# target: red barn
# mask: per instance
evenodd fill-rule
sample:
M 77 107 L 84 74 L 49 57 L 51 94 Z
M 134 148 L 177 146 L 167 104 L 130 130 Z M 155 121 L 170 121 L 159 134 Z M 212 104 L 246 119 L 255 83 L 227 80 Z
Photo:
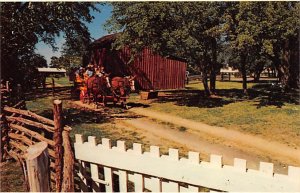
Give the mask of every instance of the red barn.
M 132 61 L 130 61 L 130 50 L 126 47 L 120 50 L 116 50 L 112 49 L 112 44 L 115 40 L 117 34 L 111 34 L 103 37 L 93 42 L 90 46 L 90 63 L 99 66 L 104 66 L 106 72 L 111 74 L 113 76 L 136 75 L 137 88 L 141 90 L 151 90 L 174 89 L 180 89 L 185 87 L 185 83 L 186 63 L 175 59 L 167 58 L 161 56 L 153 53 L 150 49 L 146 48 L 142 51 L 141 55 Z

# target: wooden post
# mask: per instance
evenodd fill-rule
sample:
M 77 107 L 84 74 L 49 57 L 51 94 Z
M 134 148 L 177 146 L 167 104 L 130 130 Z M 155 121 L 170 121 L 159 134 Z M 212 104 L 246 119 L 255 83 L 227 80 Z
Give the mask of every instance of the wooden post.
M 32 192 L 50 192 L 50 179 L 49 160 L 47 148 L 47 143 L 45 142 L 39 142 L 34 145 L 30 146 L 27 150 L 27 154 L 25 156 L 27 168 L 28 180 L 31 193 Z
M 55 144 L 55 174 L 56 172 L 55 183 L 56 191 L 59 192 L 61 191 L 62 181 L 62 164 L 63 158 L 62 139 L 62 132 L 63 128 L 62 121 L 62 101 L 60 100 L 54 100 L 53 103 L 53 108 L 54 124 L 54 128 L 55 130 L 53 139 Z
M 63 160 L 64 166 L 63 171 L 62 190 L 60 191 L 65 192 L 74 192 L 74 157 L 70 141 L 69 131 L 65 131 L 65 129 L 62 134 L 63 138 L 64 156 L 64 162 Z
M 6 89 L 9 93 L 10 91 L 9 81 L 6 81 Z
M 52 78 L 52 95 L 54 98 L 54 95 L 55 91 L 54 93 L 55 83 L 54 78 Z
M 0 116 L 1 122 L 0 120 L 1 126 L 1 141 L 0 158 L 0 162 L 4 161 L 7 155 L 8 146 L 9 142 L 8 130 L 9 130 L 6 118 L 4 114 L 1 114 L 1 118 Z

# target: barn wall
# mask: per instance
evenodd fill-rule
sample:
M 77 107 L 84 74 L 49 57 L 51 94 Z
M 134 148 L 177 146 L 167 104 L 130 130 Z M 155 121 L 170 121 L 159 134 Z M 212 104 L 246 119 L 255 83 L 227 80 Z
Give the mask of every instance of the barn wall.
M 165 58 L 158 55 L 152 53 L 150 49 L 144 49 L 140 57 L 139 57 L 129 64 L 128 63 L 130 59 L 130 51 L 128 48 L 124 48 L 120 51 L 111 51 L 105 48 L 92 50 L 91 62 L 99 66 L 104 66 L 107 72 L 111 73 L 111 76 L 136 75 L 137 86 L 142 90 L 149 90 L 176 89 L 180 89 L 185 87 L 185 81 L 186 63 L 179 61 Z

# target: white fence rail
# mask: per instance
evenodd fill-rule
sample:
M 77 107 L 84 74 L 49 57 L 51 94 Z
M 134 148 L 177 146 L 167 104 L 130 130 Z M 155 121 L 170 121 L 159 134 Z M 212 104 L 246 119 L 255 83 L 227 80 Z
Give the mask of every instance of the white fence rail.
M 111 192 L 116 191 L 126 192 L 129 190 L 139 192 L 145 191 L 164 192 L 195 192 L 202 191 L 201 187 L 205 187 L 210 190 L 225 191 L 266 191 L 287 192 L 291 191 L 296 192 L 300 192 L 300 167 L 288 166 L 288 175 L 278 174 L 273 173 L 273 163 L 260 162 L 260 170 L 247 169 L 246 164 L 246 160 L 234 158 L 234 166 L 223 165 L 221 156 L 215 155 L 211 155 L 210 162 L 199 161 L 199 153 L 193 152 L 188 152 L 188 158 L 179 158 L 179 153 L 177 149 L 169 149 L 169 155 L 160 155 L 159 147 L 155 146 L 150 146 L 150 152 L 142 152 L 142 144 L 133 143 L 133 149 L 127 149 L 124 141 L 117 141 L 117 146 L 112 147 L 110 139 L 103 138 L 101 144 L 96 144 L 96 138 L 90 135 L 85 143 L 81 135 L 76 135 L 75 152 L 75 158 L 81 163 L 83 168 L 88 165 L 90 172 L 89 176 L 82 171 L 78 174 L 90 189 L 94 191 L 100 191 L 102 186 L 103 191 Z

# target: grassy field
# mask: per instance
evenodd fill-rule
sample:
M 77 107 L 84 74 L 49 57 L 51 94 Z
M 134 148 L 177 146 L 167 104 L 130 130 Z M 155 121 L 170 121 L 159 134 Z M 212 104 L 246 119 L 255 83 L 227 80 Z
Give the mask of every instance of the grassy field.
M 278 141 L 285 143 L 296 148 L 300 146 L 300 141 L 298 139 L 300 135 L 300 114 L 299 97 L 298 92 L 291 93 L 283 92 L 278 88 L 265 83 L 248 83 L 249 93 L 246 97 L 242 92 L 241 82 L 221 82 L 217 81 L 217 96 L 212 98 L 203 97 L 203 85 L 199 82 L 191 82 L 185 91 L 159 92 L 159 99 L 146 101 L 140 100 L 139 94 L 131 94 L 129 102 L 135 104 L 143 103 L 149 105 L 148 109 L 163 112 L 215 126 L 219 126 L 269 138 Z M 70 104 L 69 90 L 59 92 L 59 98 L 66 100 L 63 105 L 67 116 L 68 121 L 72 123 L 74 130 L 80 133 L 95 134 L 104 135 L 99 130 L 103 123 L 103 128 L 113 126 L 108 124 L 109 120 L 102 121 L 99 126 L 96 116 L 100 116 L 98 120 L 104 119 L 102 116 L 87 112 L 86 116 L 83 115 Z M 52 102 L 53 98 L 47 93 L 42 93 L 42 95 L 34 99 L 30 99 L 26 102 L 29 109 L 37 113 L 51 118 L 52 114 Z M 60 79 L 61 86 L 68 86 L 69 83 L 66 77 Z M 113 113 L 123 110 L 117 108 L 113 108 Z M 107 134 L 111 133 L 109 129 L 103 129 Z M 95 120 L 93 123 L 88 120 Z
M 239 82 L 221 82 L 217 81 L 217 96 L 211 98 L 203 97 L 203 86 L 198 82 L 193 82 L 186 87 L 190 92 L 167 92 L 159 93 L 159 98 L 150 102 L 145 100 L 144 103 L 148 103 L 150 109 L 170 114 L 184 118 L 205 123 L 209 125 L 219 126 L 269 138 L 269 139 L 285 143 L 295 148 L 300 148 L 300 142 L 298 139 L 300 135 L 300 116 L 299 95 L 298 91 L 290 93 L 283 92 L 277 87 L 273 88 L 272 85 L 263 83 L 264 84 L 248 83 L 249 95 L 245 96 L 242 92 L 242 84 Z M 129 99 L 133 102 L 140 102 L 138 94 Z
M 252 134 L 261 136 L 265 138 L 287 144 L 292 147 L 299 148 L 300 144 L 299 138 L 300 134 L 300 119 L 299 92 L 283 92 L 280 88 L 274 87 L 264 83 L 260 84 L 252 83 L 248 84 L 249 90 L 249 95 L 245 96 L 242 92 L 241 82 L 217 82 L 217 91 L 216 96 L 209 98 L 204 96 L 202 83 L 197 82 L 191 82 L 191 84 L 187 85 L 186 90 L 179 91 L 159 92 L 159 99 L 149 100 L 140 100 L 140 96 L 136 93 L 131 94 L 128 102 L 133 106 L 137 106 L 144 105 L 151 110 L 158 111 L 201 122 L 211 125 L 219 126 Z M 71 137 L 74 141 L 74 133 L 83 134 L 85 138 L 90 135 L 96 136 L 98 140 L 104 137 L 110 138 L 113 144 L 118 140 L 122 140 L 126 141 L 128 146 L 133 145 L 127 142 L 132 142 L 145 144 L 144 148 L 147 149 L 152 143 L 142 131 L 134 130 L 125 126 L 117 126 L 114 121 L 106 116 L 110 114 L 121 114 L 125 111 L 120 108 L 109 108 L 105 109 L 101 112 L 96 112 L 83 108 L 75 107 L 70 96 L 69 80 L 66 77 L 55 80 L 61 86 L 68 86 L 55 89 L 56 93 L 53 99 L 51 92 L 52 89 L 41 90 L 26 94 L 27 99 L 26 104 L 28 109 L 38 114 L 52 119 L 52 102 L 55 97 L 63 100 L 63 107 L 65 123 L 72 127 Z M 1 175 L 4 180 L 1 180 L 2 191 L 25 191 L 22 181 L 20 172 L 13 169 L 17 163 L 2 166 L 8 169 L 1 170 Z M 168 122 L 160 122 L 156 120 L 158 123 L 165 124 L 180 131 L 185 132 L 186 128 L 173 125 L 171 120 Z M 163 152 L 167 152 L 167 147 L 162 144 L 155 144 L 161 146 Z M 174 148 L 185 150 L 185 147 L 176 146 L 176 144 L 172 144 Z M 15 181 L 10 184 L 10 180 Z M 4 186 L 8 188 L 3 189 Z
M 26 192 L 26 186 L 23 180 L 23 173 L 19 163 L 18 162 L 8 161 L 9 162 L 4 162 L 0 164 L 1 167 L 0 172 L 0 191 L 3 192 Z
M 54 78 L 55 84 L 57 84 L 61 86 L 71 86 L 73 85 L 69 82 L 69 78 L 67 77 L 61 77 L 57 78 Z M 52 85 L 52 78 L 48 77 L 46 79 L 46 84 L 51 85 Z

